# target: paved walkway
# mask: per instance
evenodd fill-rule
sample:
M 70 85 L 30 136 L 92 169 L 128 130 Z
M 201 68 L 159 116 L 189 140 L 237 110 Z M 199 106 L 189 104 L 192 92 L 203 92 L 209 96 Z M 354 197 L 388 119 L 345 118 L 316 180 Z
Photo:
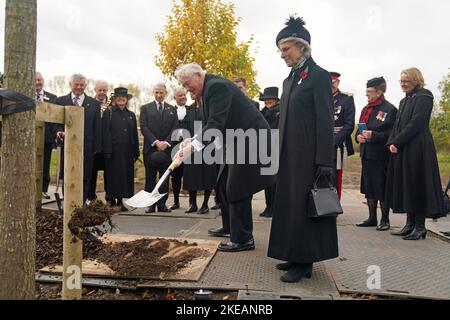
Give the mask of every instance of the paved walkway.
M 226 253 L 218 252 L 199 281 L 194 283 L 153 281 L 137 285 L 138 287 L 181 288 L 192 289 L 205 288 L 215 290 L 240 290 L 240 297 L 247 298 L 279 299 L 283 297 L 310 299 L 339 299 L 341 294 L 356 293 L 387 296 L 438 299 L 450 299 L 450 244 L 442 234 L 434 234 L 440 231 L 450 231 L 450 218 L 441 219 L 437 222 L 427 221 L 427 225 L 430 231 L 426 240 L 414 241 L 405 241 L 386 232 L 379 232 L 372 228 L 359 228 L 354 225 L 367 217 L 368 211 L 363 198 L 357 190 L 344 190 L 342 202 L 345 213 L 338 220 L 340 258 L 315 265 L 313 277 L 294 284 L 284 284 L 279 279 L 283 273 L 275 269 L 276 261 L 267 257 L 267 250 L 271 219 L 260 218 L 258 214 L 264 209 L 264 197 L 262 193 L 255 196 L 253 203 L 254 213 L 254 234 L 257 248 L 255 251 L 239 253 Z M 220 226 L 222 220 L 216 211 L 204 216 L 183 214 L 187 207 L 187 198 L 181 197 L 182 209 L 171 213 L 158 216 L 144 214 L 143 210 L 136 210 L 131 213 L 137 216 L 118 215 L 113 218 L 118 227 L 116 233 L 200 239 L 208 239 L 207 230 L 212 227 Z M 393 215 L 391 219 L 393 227 L 398 228 L 404 226 L 405 215 Z M 173 202 L 169 198 L 168 205 Z

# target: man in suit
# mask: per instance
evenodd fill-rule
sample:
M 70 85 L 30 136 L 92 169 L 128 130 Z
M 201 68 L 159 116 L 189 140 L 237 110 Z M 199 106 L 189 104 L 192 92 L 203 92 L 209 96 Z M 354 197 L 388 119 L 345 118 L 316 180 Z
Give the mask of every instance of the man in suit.
M 98 171 L 105 171 L 105 159 L 102 151 L 94 156 L 93 169 L 89 185 L 88 195 L 88 200 L 92 201 L 97 198 L 96 193 L 97 181 Z M 107 109 L 106 103 L 108 102 L 108 83 L 104 80 L 98 80 L 95 84 L 94 90 L 96 95 L 95 94 L 95 98 L 100 104 L 101 112 L 101 116 L 103 116 L 103 112 Z M 107 181 L 106 174 L 104 174 L 104 183 L 106 195 L 106 201 L 109 201 L 107 190 Z
M 45 123 L 44 153 L 43 178 L 42 197 L 47 200 L 51 198 L 48 194 L 48 189 L 50 181 L 50 167 L 52 151 L 56 147 L 55 140 L 55 124 L 51 123 Z M 54 95 L 44 90 L 44 80 L 42 75 L 40 72 L 36 72 L 35 78 L 36 84 L 36 101 L 41 102 L 54 103 L 57 97 Z
M 170 165 L 171 145 L 172 132 L 177 129 L 179 122 L 177 112 L 173 106 L 164 102 L 167 93 L 167 89 L 164 83 L 159 83 L 154 86 L 153 94 L 155 98 L 154 102 L 142 106 L 140 114 L 140 125 L 142 133 L 144 137 L 144 160 L 146 176 L 146 184 L 145 191 L 152 192 L 156 185 L 157 173 L 161 177 Z M 157 204 L 158 212 L 172 212 L 165 204 L 169 196 L 165 195 Z M 169 188 L 169 181 L 167 180 L 159 190 L 162 193 L 167 193 Z M 155 205 L 152 205 L 145 213 L 155 213 Z
M 187 114 L 187 106 L 186 108 L 187 100 L 187 92 L 184 88 L 180 87 L 174 91 L 174 97 L 176 104 L 175 108 L 177 112 L 178 121 L 178 125 L 177 130 L 181 130 L 185 128 L 185 122 Z M 174 203 L 170 209 L 175 210 L 180 208 L 179 196 L 181 191 L 182 181 L 183 176 L 184 172 L 183 164 L 182 164 L 172 172 L 171 178 L 172 180 L 172 186 L 174 197 Z M 176 147 L 180 141 L 173 141 L 172 149 Z
M 332 87 L 334 107 L 334 172 L 333 176 L 334 184 L 338 191 L 339 198 L 341 198 L 342 192 L 343 169 L 347 166 L 347 157 L 354 155 L 354 150 L 351 136 L 355 127 L 355 105 L 353 95 L 348 93 L 341 92 L 339 89 L 341 74 L 336 72 L 329 72 L 332 80 Z
M 274 175 L 262 175 L 263 166 L 259 160 L 255 164 L 251 164 L 247 161 L 243 164 L 237 164 L 233 154 L 239 157 L 243 156 L 247 159 L 250 152 L 250 144 L 245 142 L 245 137 L 236 136 L 228 140 L 224 139 L 223 143 L 215 141 L 216 149 L 224 148 L 224 157 L 225 161 L 221 168 L 218 179 L 218 187 L 222 208 L 222 228 L 208 230 L 211 236 L 226 236 L 230 233 L 231 241 L 220 243 L 219 250 L 225 252 L 235 252 L 255 249 L 253 233 L 252 208 L 251 204 L 253 195 L 274 183 Z M 270 132 L 270 127 L 260 112 L 236 85 L 225 79 L 212 75 L 207 75 L 198 64 L 193 63 L 180 67 L 176 72 L 176 76 L 179 82 L 189 91 L 198 97 L 206 124 L 203 129 L 203 133 L 213 129 L 221 132 L 224 138 L 226 130 L 240 131 L 254 131 L 258 140 L 255 145 L 262 143 L 260 134 L 264 129 L 266 133 Z M 192 144 L 187 143 L 185 147 L 175 156 L 175 161 L 180 161 Z M 236 152 L 236 147 L 241 141 L 245 147 L 243 154 Z
M 101 151 L 101 124 L 100 103 L 93 98 L 86 95 L 85 90 L 87 85 L 87 81 L 86 77 L 80 74 L 74 74 L 70 80 L 70 85 L 71 91 L 68 95 L 57 98 L 55 104 L 63 106 L 78 106 L 84 108 L 84 149 L 83 162 L 84 166 L 83 179 L 83 203 L 85 203 L 87 199 L 87 194 L 92 173 L 93 168 L 94 156 Z M 60 125 L 59 124 L 56 136 L 58 141 L 64 141 L 64 126 Z M 62 151 L 61 168 L 63 172 L 64 164 L 63 166 L 64 160 L 63 153 Z
M 248 86 L 247 81 L 245 78 L 241 77 L 236 77 L 233 81 L 238 88 L 243 92 L 246 97 L 248 97 Z M 255 107 L 259 110 L 260 110 L 260 104 L 256 101 L 252 100 L 249 98 Z

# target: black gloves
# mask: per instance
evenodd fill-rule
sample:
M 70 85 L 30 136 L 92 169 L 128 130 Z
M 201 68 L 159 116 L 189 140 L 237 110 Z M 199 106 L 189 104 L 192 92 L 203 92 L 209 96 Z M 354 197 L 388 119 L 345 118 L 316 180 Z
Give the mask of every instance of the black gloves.
M 316 174 L 316 178 L 318 178 L 322 176 L 331 178 L 333 175 L 333 168 L 325 166 L 318 166 L 317 169 Z

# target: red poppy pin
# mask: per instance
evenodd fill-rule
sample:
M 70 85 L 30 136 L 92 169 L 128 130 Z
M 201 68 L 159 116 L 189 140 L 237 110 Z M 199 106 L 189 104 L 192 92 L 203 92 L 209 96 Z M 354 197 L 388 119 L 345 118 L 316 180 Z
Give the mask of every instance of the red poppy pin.
M 298 84 L 300 85 L 301 84 L 303 80 L 307 79 L 309 75 L 309 66 L 307 66 L 306 69 L 300 72 L 300 80 Z

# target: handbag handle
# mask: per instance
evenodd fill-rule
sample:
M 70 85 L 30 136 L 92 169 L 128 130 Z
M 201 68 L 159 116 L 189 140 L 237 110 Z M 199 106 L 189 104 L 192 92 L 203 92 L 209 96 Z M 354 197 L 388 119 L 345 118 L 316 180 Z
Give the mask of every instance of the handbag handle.
M 313 185 L 314 191 L 316 191 L 317 192 L 319 188 L 318 188 L 317 184 L 319 180 L 323 175 L 324 174 L 320 174 L 316 179 Z M 334 187 L 334 186 L 331 180 L 331 177 L 327 175 L 327 179 L 330 189 L 333 189 Z

